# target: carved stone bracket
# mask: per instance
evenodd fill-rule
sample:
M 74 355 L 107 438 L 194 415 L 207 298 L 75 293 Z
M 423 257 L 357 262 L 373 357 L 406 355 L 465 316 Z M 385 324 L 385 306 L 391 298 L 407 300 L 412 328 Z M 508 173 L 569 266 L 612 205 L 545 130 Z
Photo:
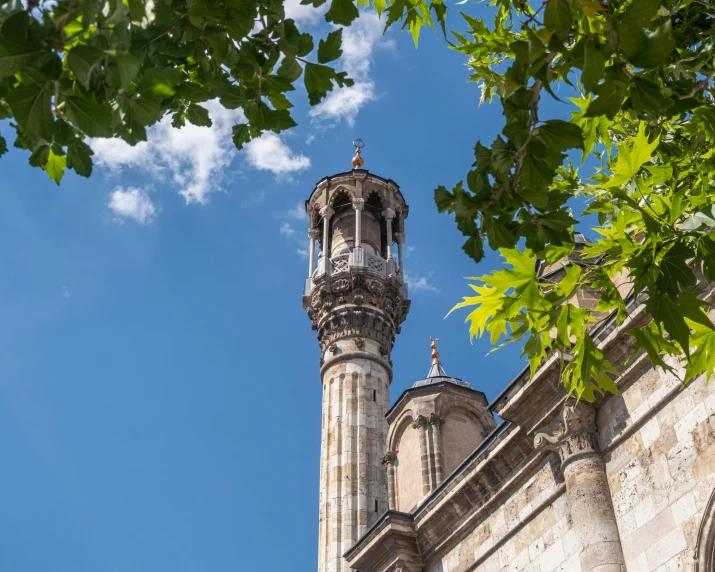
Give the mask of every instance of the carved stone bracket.
M 363 349 L 364 345 L 364 340 L 361 338 L 356 338 L 355 340 L 355 344 L 356 348 L 360 350 Z
M 353 198 L 352 201 L 352 205 L 355 210 L 363 210 L 364 208 L 365 200 L 362 198 Z
M 535 448 L 541 450 L 552 450 L 558 452 L 563 466 L 572 461 L 584 456 L 600 452 L 596 420 L 596 412 L 593 407 L 582 402 L 576 405 L 570 404 L 565 405 L 560 419 L 554 421 L 546 431 L 537 433 L 534 440 Z
M 385 456 L 381 459 L 381 463 L 384 465 L 393 464 L 397 458 L 397 452 L 395 451 L 388 451 Z
M 431 413 L 428 419 L 429 424 L 434 426 L 436 425 L 440 425 L 444 424 L 445 420 L 445 416 L 443 415 L 437 415 L 435 412 Z
M 428 418 L 422 415 L 418 415 L 413 421 L 412 426 L 412 428 L 417 429 L 428 424 Z
M 317 239 L 320 237 L 321 231 L 316 228 L 312 228 L 308 230 L 308 237 L 312 239 Z

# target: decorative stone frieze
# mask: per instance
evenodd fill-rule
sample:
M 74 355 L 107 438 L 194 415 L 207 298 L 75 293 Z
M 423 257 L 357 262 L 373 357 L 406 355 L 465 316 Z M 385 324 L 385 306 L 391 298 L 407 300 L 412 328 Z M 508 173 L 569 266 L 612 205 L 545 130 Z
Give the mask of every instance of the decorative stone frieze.
M 554 422 L 548 430 L 535 434 L 534 445 L 536 449 L 551 450 L 558 452 L 563 466 L 581 457 L 599 452 L 599 446 L 596 422 L 596 413 L 592 406 L 582 403 L 564 406 L 560 419 Z

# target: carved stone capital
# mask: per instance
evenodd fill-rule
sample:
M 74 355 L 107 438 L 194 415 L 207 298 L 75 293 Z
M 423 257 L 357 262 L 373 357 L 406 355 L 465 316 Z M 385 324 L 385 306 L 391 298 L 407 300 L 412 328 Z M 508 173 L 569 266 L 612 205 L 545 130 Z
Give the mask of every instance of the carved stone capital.
M 405 233 L 403 232 L 395 232 L 393 235 L 394 241 L 398 244 L 403 244 L 405 241 Z
M 397 453 L 394 451 L 388 451 L 385 456 L 381 459 L 381 463 L 384 465 L 393 464 L 397 458 Z
M 320 216 L 324 219 L 330 219 L 333 215 L 335 213 L 334 209 L 331 206 L 327 205 L 323 207 L 322 207 L 319 212 Z
M 443 415 L 437 415 L 435 412 L 431 413 L 428 419 L 429 424 L 434 426 L 438 426 L 444 424 L 445 420 L 445 416 Z
M 311 239 L 317 239 L 320 237 L 321 231 L 316 228 L 312 228 L 308 230 L 308 237 Z
M 360 210 L 361 212 L 364 208 L 365 200 L 362 198 L 353 198 L 352 201 L 352 205 L 355 210 Z
M 428 418 L 422 415 L 418 415 L 413 421 L 412 426 L 412 428 L 417 429 L 428 424 Z
M 563 466 L 572 461 L 583 456 L 600 452 L 596 420 L 596 411 L 592 406 L 582 402 L 578 404 L 568 404 L 564 406 L 560 419 L 555 420 L 546 430 L 535 435 L 534 443 L 535 449 L 546 450 L 552 450 L 558 452 Z
M 382 213 L 383 217 L 386 219 L 390 220 L 395 218 L 396 214 L 394 210 L 387 208 Z

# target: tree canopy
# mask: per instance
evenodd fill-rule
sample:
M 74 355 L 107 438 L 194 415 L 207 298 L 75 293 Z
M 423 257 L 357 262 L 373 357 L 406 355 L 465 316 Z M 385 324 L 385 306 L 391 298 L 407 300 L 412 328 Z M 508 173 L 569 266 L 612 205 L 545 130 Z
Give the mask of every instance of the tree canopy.
M 301 85 L 314 105 L 330 91 L 353 82 L 329 65 L 341 56 L 342 28 L 359 16 L 359 7 L 372 5 L 385 18 L 386 28 L 397 24 L 411 33 L 416 45 L 424 26 L 439 29 L 452 49 L 466 56 L 471 80 L 481 88 L 481 103 L 500 102 L 505 120 L 502 132 L 491 144 L 475 143 L 473 168 L 453 188 L 440 187 L 434 192 L 438 210 L 454 214 L 458 229 L 466 236 L 464 251 L 478 263 L 487 247 L 502 252 L 504 268 L 470 280 L 474 293 L 454 308 L 469 307 L 470 336 L 489 335 L 493 343 L 522 342 L 533 372 L 549 354 L 562 356 L 562 378 L 568 390 L 589 400 L 598 392 L 616 391 L 610 375 L 615 369 L 586 333 L 607 314 L 621 324 L 628 318 L 631 299 L 642 295 L 653 321 L 628 331 L 637 341 L 632 353 L 645 350 L 655 365 L 673 371 L 671 356 L 685 359 L 685 382 L 715 370 L 715 329 L 698 294 L 703 280 L 715 280 L 715 207 L 711 187 L 715 174 L 715 111 L 711 78 L 715 75 L 713 5 L 699 0 L 545 0 L 531 5 L 525 0 L 492 0 L 488 7 L 492 22 L 461 13 L 460 31 L 447 32 L 447 6 L 439 0 L 332 0 L 324 18 L 336 28 L 317 42 L 286 16 L 282 0 L 61 0 L 55 2 L 0 0 L 0 112 L 16 130 L 15 146 L 29 150 L 30 164 L 42 168 L 59 184 L 66 167 L 85 177 L 92 173 L 91 137 L 120 137 L 132 145 L 146 139 L 146 129 L 169 113 L 175 126 L 212 124 L 203 102 L 216 98 L 228 109 L 242 109 L 247 121 L 232 128 L 237 148 L 266 131 L 279 132 L 294 126 L 286 93 Z M 563 279 L 554 283 L 537 274 L 537 259 L 551 264 L 573 254 L 577 221 L 574 209 L 597 222 L 598 237 L 581 249 L 579 263 L 566 265 Z M 548 96 L 568 105 L 570 116 L 546 118 L 541 104 Z M 576 307 L 572 296 L 581 287 L 599 294 L 595 308 Z M 329 0 L 302 0 L 317 7 Z M 0 137 L 0 155 L 8 149 Z

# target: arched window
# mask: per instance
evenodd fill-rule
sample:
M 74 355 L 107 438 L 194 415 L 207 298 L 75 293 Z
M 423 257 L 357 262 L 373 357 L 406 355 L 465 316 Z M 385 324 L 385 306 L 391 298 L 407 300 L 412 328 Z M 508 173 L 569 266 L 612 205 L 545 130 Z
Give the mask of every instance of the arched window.
M 715 572 L 715 488 L 710 496 L 705 508 L 698 532 L 697 540 L 694 553 L 694 572 Z

